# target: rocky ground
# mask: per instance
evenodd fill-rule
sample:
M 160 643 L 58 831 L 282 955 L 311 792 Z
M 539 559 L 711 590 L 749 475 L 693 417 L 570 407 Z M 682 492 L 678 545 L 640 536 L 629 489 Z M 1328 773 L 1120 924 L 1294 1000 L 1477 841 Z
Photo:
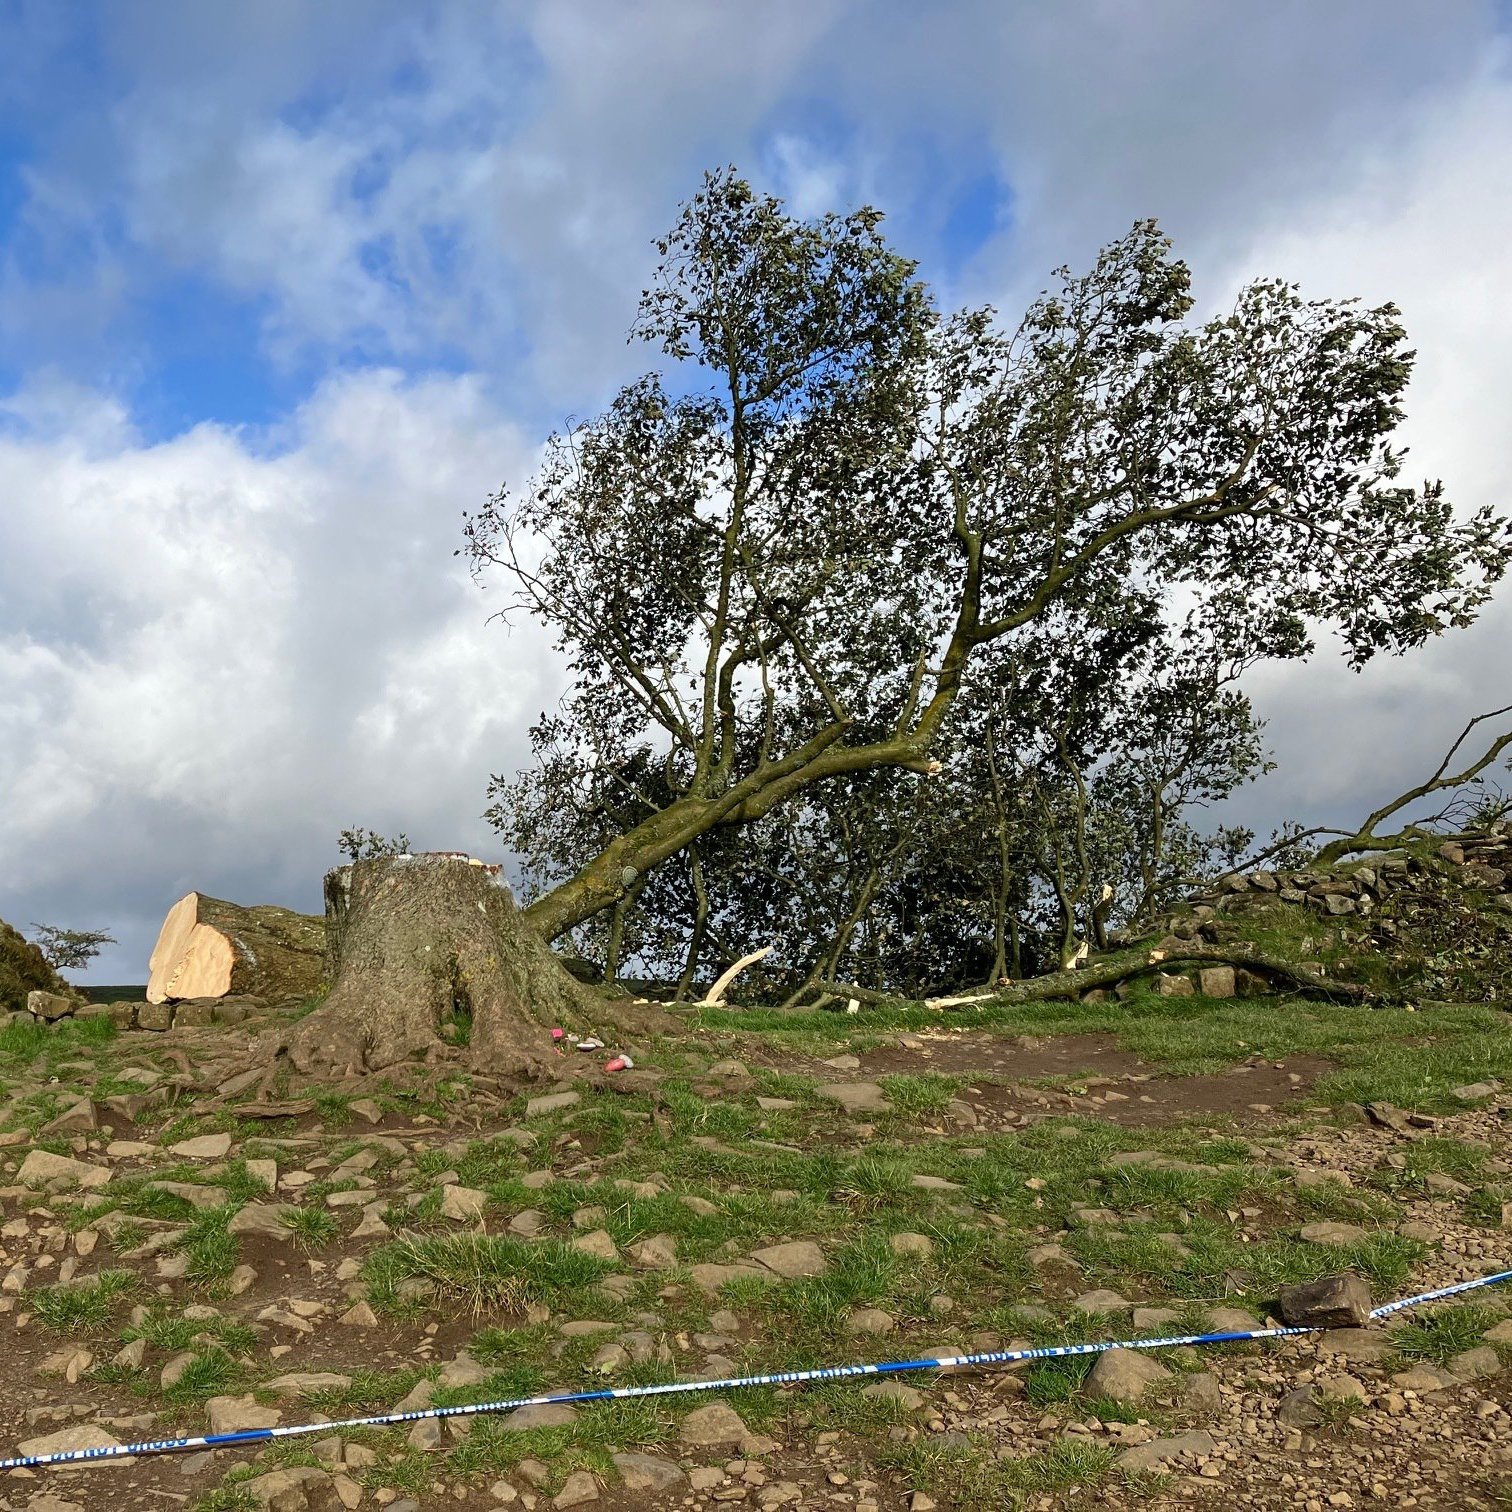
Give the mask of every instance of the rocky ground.
M 254 1022 L 118 1034 L 108 1022 L 1 1033 L 0 1427 L 12 1452 L 321 1421 L 414 1407 L 1067 1341 L 1261 1325 L 1284 1284 L 1339 1270 L 1363 1275 L 1378 1301 L 1512 1267 L 1511 1047 L 1501 1016 L 1486 1008 L 1380 1010 L 1154 997 L 989 1014 L 800 1015 L 775 1029 L 717 1014 L 637 1053 L 634 1075 L 582 1079 L 568 1050 L 559 1085 L 524 1093 L 440 1070 L 379 1084 L 289 1090 L 258 1079 Z M 272 1445 L 0 1476 L 0 1508 L 499 1508 L 897 1508 L 1034 1506 L 1499 1507 L 1509 1499 L 1512 1289 L 1489 1288 L 1411 1316 L 1299 1339 L 800 1387 L 766 1388 L 318 1433 Z

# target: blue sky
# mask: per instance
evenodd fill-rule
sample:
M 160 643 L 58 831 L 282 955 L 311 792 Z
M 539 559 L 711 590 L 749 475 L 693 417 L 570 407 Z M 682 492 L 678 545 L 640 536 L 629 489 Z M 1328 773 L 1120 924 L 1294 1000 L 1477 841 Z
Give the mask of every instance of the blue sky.
M 624 341 L 658 234 L 707 169 L 731 162 L 805 214 L 872 202 L 947 304 L 989 300 L 1011 315 L 1061 261 L 1081 262 L 1138 217 L 1159 216 L 1214 306 L 1254 274 L 1294 276 L 1319 293 L 1398 299 L 1423 357 L 1411 404 L 1414 459 L 1468 506 L 1507 492 L 1500 400 L 1512 379 L 1505 279 L 1512 131 L 1505 7 L 1485 1 L 1345 0 L 1233 8 L 1200 2 L 780 0 L 757 8 L 684 0 L 417 3 L 413 0 L 115 0 L 111 3 L 0 0 L 0 411 L 0 845 L 0 918 L 113 927 L 123 940 L 99 974 L 139 978 L 156 921 L 187 888 L 312 907 L 341 826 L 405 827 L 422 844 L 492 847 L 479 815 L 487 776 L 522 759 L 526 724 L 560 686 L 546 637 L 486 623 L 494 603 L 454 562 L 460 512 L 506 481 L 521 483 L 551 427 L 597 408 L 647 360 Z M 1255 819 L 1350 813 L 1436 759 L 1436 745 L 1508 682 L 1509 618 L 1503 606 L 1455 644 L 1351 678 L 1328 656 L 1256 680 L 1283 768 L 1252 803 Z M 1338 740 L 1340 710 L 1368 742 Z

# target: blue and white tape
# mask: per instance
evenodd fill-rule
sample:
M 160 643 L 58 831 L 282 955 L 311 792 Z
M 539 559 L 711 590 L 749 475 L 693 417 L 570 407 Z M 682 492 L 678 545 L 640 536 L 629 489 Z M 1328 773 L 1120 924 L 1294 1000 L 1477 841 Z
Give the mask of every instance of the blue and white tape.
M 936 1370 L 982 1367 L 1100 1354 L 1115 1349 L 1146 1350 L 1243 1342 L 1302 1335 L 1325 1331 L 1312 1325 L 1035 1347 L 885 1363 L 854 1364 L 713 1380 L 599 1389 L 232 1432 L 80 1449 L 0 1460 L 0 1471 L 113 1460 L 156 1454 L 238 1447 L 312 1434 L 400 1425 L 418 1421 L 495 1414 L 532 1406 L 579 1405 L 671 1395 L 728 1391 L 761 1386 L 793 1385 Z M 1512 1269 L 1384 1304 L 1371 1312 L 1371 1318 L 1383 1318 L 1399 1311 L 1512 1280 Z

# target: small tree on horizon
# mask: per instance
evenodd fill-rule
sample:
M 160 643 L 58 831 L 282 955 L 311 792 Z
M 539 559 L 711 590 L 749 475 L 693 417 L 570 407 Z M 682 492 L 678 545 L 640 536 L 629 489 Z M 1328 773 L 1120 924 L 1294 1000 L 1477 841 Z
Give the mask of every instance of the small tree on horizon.
M 33 923 L 31 937 L 49 964 L 59 972 L 83 969 L 96 957 L 105 945 L 118 943 L 116 939 L 103 930 L 70 929 L 57 926 Z

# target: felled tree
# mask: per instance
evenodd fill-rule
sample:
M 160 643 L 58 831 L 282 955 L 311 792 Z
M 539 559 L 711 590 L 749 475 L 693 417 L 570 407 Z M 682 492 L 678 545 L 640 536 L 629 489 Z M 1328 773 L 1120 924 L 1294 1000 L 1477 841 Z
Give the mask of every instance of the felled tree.
M 548 940 L 615 905 L 639 880 L 712 830 L 749 824 L 821 782 L 886 766 L 924 776 L 985 647 L 1012 648 L 1050 609 L 1106 624 L 1127 613 L 1130 595 L 1228 595 L 1230 609 L 1285 655 L 1312 649 L 1307 625 L 1333 625 L 1354 664 L 1471 620 L 1512 554 L 1507 525 L 1488 510 L 1457 523 L 1440 486 L 1405 487 L 1391 442 L 1412 360 L 1395 307 L 1303 299 L 1295 287 L 1272 279 L 1249 285 L 1226 315 L 1193 324 L 1188 272 L 1153 223 L 1139 223 L 1081 275 L 1063 269 L 1014 330 L 1002 330 L 990 308 L 939 315 L 914 265 L 886 246 L 874 210 L 801 222 L 729 172 L 708 177 L 665 240 L 634 331 L 671 367 L 626 386 L 602 415 L 553 438 L 538 477 L 518 498 L 503 490 L 467 523 L 466 549 L 479 572 L 502 571 L 520 607 L 553 627 L 573 677 L 562 717 L 649 750 L 666 775 L 667 800 L 521 912 L 521 922 Z

